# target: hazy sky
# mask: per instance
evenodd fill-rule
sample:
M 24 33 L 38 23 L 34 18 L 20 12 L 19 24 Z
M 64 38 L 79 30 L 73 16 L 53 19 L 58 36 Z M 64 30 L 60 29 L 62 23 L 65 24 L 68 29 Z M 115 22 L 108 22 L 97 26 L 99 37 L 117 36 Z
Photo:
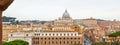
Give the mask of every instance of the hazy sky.
M 65 10 L 66 9 L 67 9 L 70 15 L 73 19 L 80 19 L 92 17 L 97 18 L 110 20 L 115 19 L 120 20 L 120 0 L 15 0 L 13 4 L 12 2 L 12 4 L 3 14 L 3 16 L 6 16 L 15 17 L 19 20 L 51 20 L 58 19 L 58 17 L 61 17 Z

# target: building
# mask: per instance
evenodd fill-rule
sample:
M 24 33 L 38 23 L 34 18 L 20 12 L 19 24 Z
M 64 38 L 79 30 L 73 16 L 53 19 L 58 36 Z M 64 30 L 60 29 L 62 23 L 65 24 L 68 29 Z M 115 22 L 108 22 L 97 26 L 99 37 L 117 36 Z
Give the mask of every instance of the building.
M 60 18 L 54 21 L 52 25 L 51 23 L 37 24 L 24 25 L 20 25 L 17 27 L 21 28 L 16 31 L 18 32 L 15 32 L 9 33 L 8 40 L 10 41 L 18 39 L 23 40 L 29 42 L 29 45 L 69 45 L 78 44 L 82 44 L 83 45 L 84 43 L 84 34 L 82 29 L 81 26 L 78 25 L 76 21 L 72 19 L 66 9 L 65 12 L 63 14 L 62 18 Z
M 51 27 L 47 27 L 47 29 L 45 30 L 36 30 L 36 33 L 33 35 L 35 35 L 33 39 L 33 44 L 31 45 L 66 45 L 79 44 L 83 44 L 84 40 L 83 41 L 83 36 L 84 38 L 82 30 L 73 19 L 72 19 L 66 9 L 65 12 L 63 14 L 62 18 L 60 18 L 54 21 L 54 22 L 53 26 L 52 24 Z M 49 24 L 48 25 L 50 26 Z
M 8 41 L 19 40 L 23 40 L 28 42 L 30 44 L 28 45 L 32 45 L 32 43 L 33 31 L 29 31 L 25 32 L 26 31 L 22 32 L 19 32 L 9 33 L 8 37 Z

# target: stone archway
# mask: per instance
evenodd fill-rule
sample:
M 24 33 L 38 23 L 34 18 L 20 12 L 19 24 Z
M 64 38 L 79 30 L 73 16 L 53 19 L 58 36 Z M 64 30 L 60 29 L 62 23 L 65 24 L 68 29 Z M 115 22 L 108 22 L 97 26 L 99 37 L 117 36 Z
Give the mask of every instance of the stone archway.
M 6 10 L 8 7 L 13 1 L 14 0 L 0 0 L 0 45 L 2 45 L 2 12 Z

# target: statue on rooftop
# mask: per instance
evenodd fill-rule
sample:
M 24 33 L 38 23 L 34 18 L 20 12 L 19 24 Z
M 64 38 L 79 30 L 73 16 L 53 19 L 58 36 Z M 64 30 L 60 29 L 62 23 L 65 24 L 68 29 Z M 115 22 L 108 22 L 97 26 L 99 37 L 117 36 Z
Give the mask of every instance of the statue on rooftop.
M 14 0 L 0 0 L 0 45 L 2 45 L 2 12 L 6 10 L 8 7 L 13 1 Z

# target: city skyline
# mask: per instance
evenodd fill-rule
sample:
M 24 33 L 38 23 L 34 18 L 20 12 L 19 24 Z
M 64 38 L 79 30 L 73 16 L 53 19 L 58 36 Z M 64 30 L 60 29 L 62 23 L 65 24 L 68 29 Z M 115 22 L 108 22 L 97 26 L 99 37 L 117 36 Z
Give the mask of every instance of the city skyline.
M 73 19 L 81 19 L 93 17 L 94 18 L 100 19 L 111 20 L 115 19 L 120 20 L 119 18 L 120 14 L 119 11 L 120 13 L 120 3 L 119 3 L 120 1 L 118 0 L 73 0 L 75 1 L 71 0 L 51 0 L 53 1 L 45 0 L 32 0 L 28 2 L 28 0 L 23 0 L 25 1 L 21 0 L 15 0 L 13 4 L 3 13 L 3 17 L 4 16 L 16 17 L 18 21 L 19 20 L 54 20 L 58 18 L 59 17 L 61 17 L 61 14 L 62 16 L 66 8 L 68 11 L 68 12 Z

